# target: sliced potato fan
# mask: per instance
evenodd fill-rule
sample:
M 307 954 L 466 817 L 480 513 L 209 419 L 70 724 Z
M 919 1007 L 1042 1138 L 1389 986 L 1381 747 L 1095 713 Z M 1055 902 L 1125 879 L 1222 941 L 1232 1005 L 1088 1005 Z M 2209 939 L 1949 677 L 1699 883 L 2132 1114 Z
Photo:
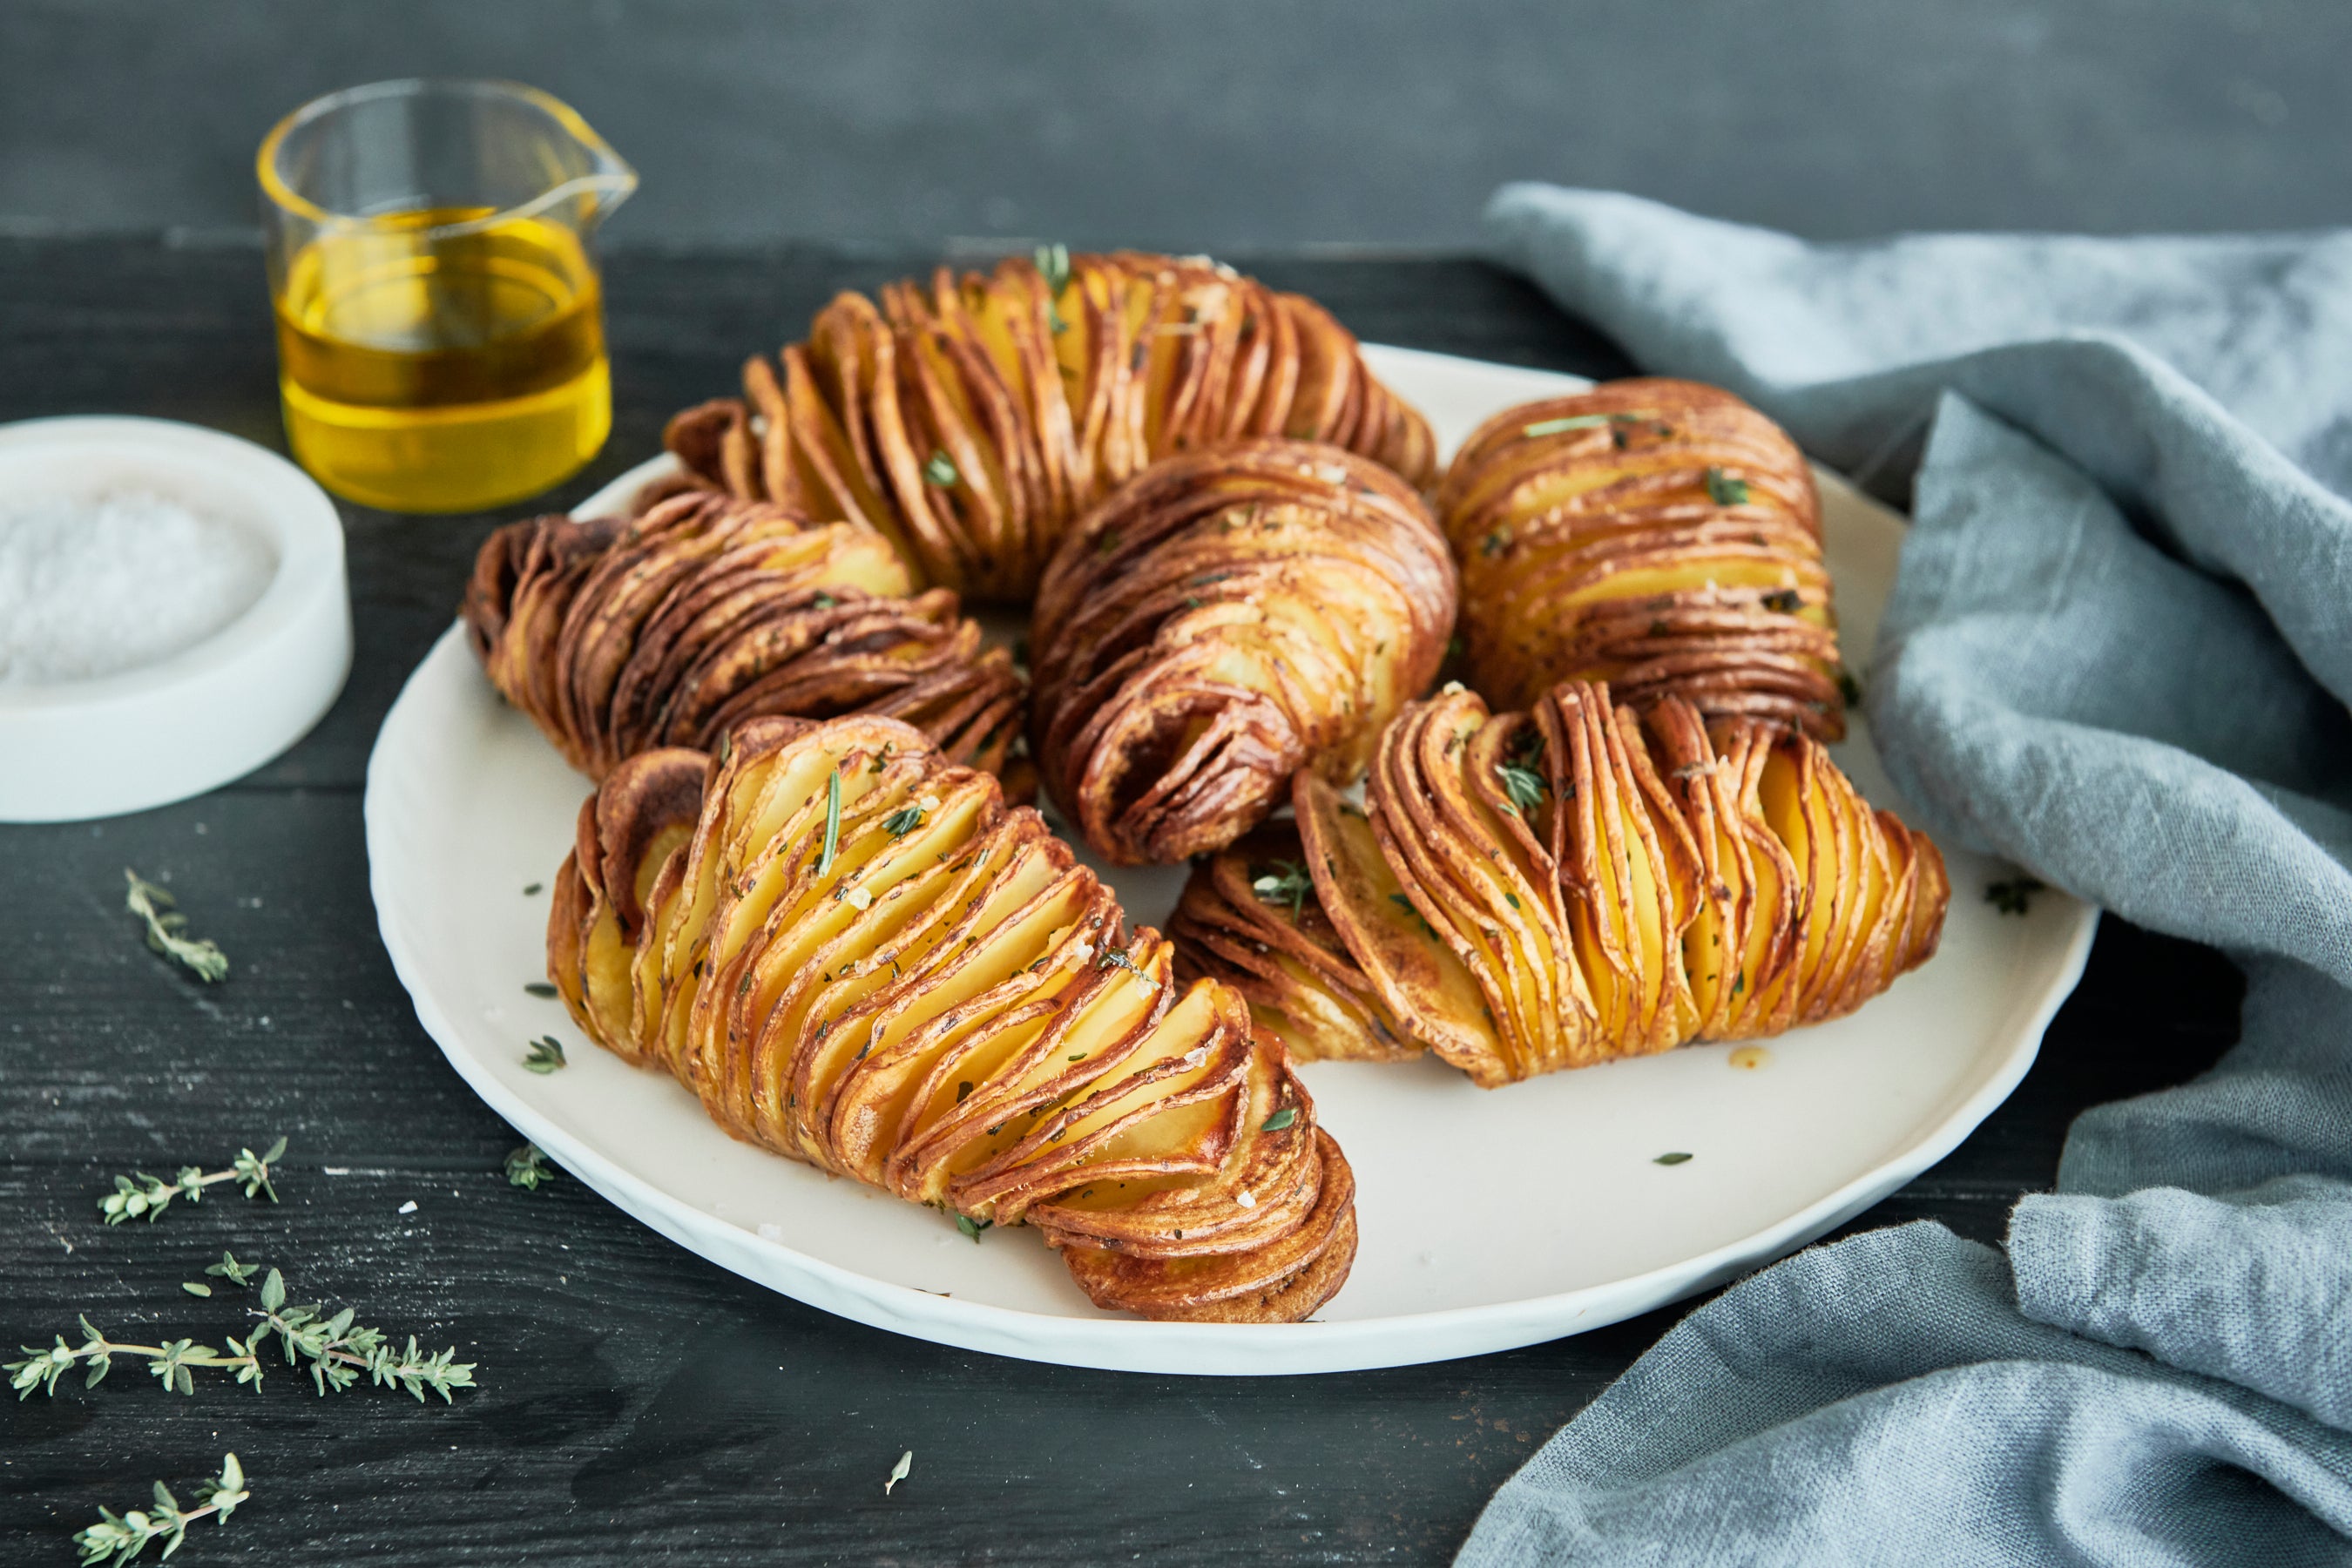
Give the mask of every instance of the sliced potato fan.
M 1113 895 L 1027 807 L 1008 807 L 993 777 L 948 761 L 917 729 L 885 718 L 850 717 L 822 723 L 759 719 L 734 731 L 721 756 L 659 749 L 619 764 L 582 810 L 577 845 L 559 874 L 549 933 L 550 973 L 580 1026 L 626 1059 L 661 1067 L 698 1094 L 712 1117 L 740 1139 L 959 1215 L 966 1225 L 1037 1227 L 1097 1304 L 1168 1319 L 1290 1322 L 1312 1313 L 1343 1281 L 1356 1245 L 1352 1178 L 1276 1038 L 1255 1029 L 1244 995 L 1213 980 L 1176 984 L 1171 945 L 1150 929 L 1129 929 Z
M 1167 459 L 1116 491 L 1074 527 L 1040 586 L 1030 637 L 1036 689 L 1032 749 L 1049 790 L 1086 841 L 1116 864 L 1166 863 L 1223 847 L 1282 802 L 1300 768 L 1342 783 L 1360 774 L 1381 726 L 1434 677 L 1453 623 L 1456 582 L 1441 534 L 1412 489 L 1376 463 L 1328 446 L 1271 437 Z
M 1296 825 L 1268 829 L 1194 870 L 1174 925 L 1186 971 L 1228 981 L 1301 1056 L 1387 1056 L 1395 1041 L 1425 1046 L 1486 1087 L 1700 1040 L 1748 1039 L 1849 1013 L 1934 953 L 1949 893 L 1941 858 L 1930 841 L 1864 802 L 1819 743 L 1800 731 L 1737 716 L 1706 721 L 1692 702 L 1668 696 L 1638 711 L 1596 683 L 1559 685 L 1531 714 L 1492 714 L 1480 698 L 1457 687 L 1409 709 L 1384 732 L 1361 809 L 1311 774 L 1296 783 Z
M 1468 679 L 1480 691 L 1507 707 L 1530 707 L 1558 681 L 1600 679 L 1637 708 L 1666 695 L 1685 698 L 1708 718 L 1740 716 L 1796 725 L 1822 741 L 1843 736 L 1843 681 L 1814 485 L 1803 455 L 1772 422 L 1728 392 L 1679 380 L 1639 379 L 1605 384 L 1586 393 L 1519 405 L 1490 419 L 1464 443 L 1437 493 L 1436 504 L 1462 571 Z
M 942 267 L 931 279 L 839 296 L 815 318 L 806 341 L 746 364 L 743 395 L 688 409 L 671 423 L 667 445 L 699 480 L 742 498 L 775 500 L 822 519 L 863 522 L 886 533 L 927 582 L 981 598 L 1025 601 L 1070 522 L 1120 483 L 1167 455 L 1252 437 L 1282 436 L 1332 443 L 1380 462 L 1418 489 L 1435 479 L 1435 447 L 1427 423 L 1366 370 L 1354 338 L 1320 307 L 1206 261 L 1134 253 L 1071 256 L 1057 249 L 959 277 Z
M 502 527 L 481 547 L 461 610 L 473 647 L 498 690 L 533 719 L 575 767 L 600 779 L 626 756 L 661 746 L 713 747 L 730 727 L 754 716 L 875 713 L 913 722 L 952 759 L 1013 774 L 1014 792 L 1027 795 L 1027 764 L 1013 756 L 1022 722 L 1023 684 L 1005 651 L 982 649 L 980 630 L 945 589 L 911 595 L 908 571 L 881 534 L 845 522 L 817 523 L 782 508 L 698 491 L 670 498 L 629 521 L 546 517 Z

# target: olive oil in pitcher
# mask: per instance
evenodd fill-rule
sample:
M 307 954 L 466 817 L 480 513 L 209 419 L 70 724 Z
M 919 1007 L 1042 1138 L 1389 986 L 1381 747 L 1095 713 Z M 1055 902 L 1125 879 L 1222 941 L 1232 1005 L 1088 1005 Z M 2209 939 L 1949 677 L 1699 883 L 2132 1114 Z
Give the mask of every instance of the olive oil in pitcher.
M 408 80 L 352 89 L 306 106 L 271 132 L 258 159 L 273 239 L 270 256 L 285 422 L 294 456 L 327 488 L 354 501 L 398 511 L 445 512 L 484 509 L 533 495 L 569 477 L 599 451 L 610 430 L 611 405 L 599 277 L 587 242 L 600 218 L 635 189 L 635 176 L 570 109 L 542 93 L 507 83 Z

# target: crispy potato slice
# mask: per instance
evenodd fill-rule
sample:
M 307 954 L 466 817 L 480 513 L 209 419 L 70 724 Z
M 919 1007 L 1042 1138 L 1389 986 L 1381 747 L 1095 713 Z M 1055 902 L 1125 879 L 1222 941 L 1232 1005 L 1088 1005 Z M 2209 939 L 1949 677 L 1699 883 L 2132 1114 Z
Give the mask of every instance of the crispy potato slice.
M 806 342 L 746 366 L 743 398 L 702 405 L 674 418 L 666 439 L 697 481 L 740 498 L 788 500 L 818 517 L 861 522 L 887 535 L 927 582 L 977 598 L 1019 602 L 1030 597 L 1065 532 L 1091 506 L 1158 459 L 1247 437 L 1281 435 L 1347 447 L 1423 489 L 1435 479 L 1435 444 L 1426 421 L 1366 371 L 1355 339 L 1322 308 L 1206 261 L 1123 252 L 1071 256 L 1051 279 L 1029 258 L 1008 258 L 992 271 L 888 284 L 874 299 L 844 293 L 816 316 Z
M 698 1094 L 714 1119 L 739 1138 L 953 1212 L 968 1226 L 1037 1224 L 1097 1302 L 1149 1314 L 1283 1321 L 1316 1310 L 1343 1279 L 1353 1250 L 1352 1183 L 1276 1038 L 1254 1027 L 1245 998 L 1214 980 L 1176 990 L 1171 943 L 1150 930 L 1129 931 L 1113 895 L 1027 807 L 1007 807 L 993 778 L 947 760 L 909 725 L 860 715 L 826 721 L 757 719 L 730 733 L 719 757 L 670 749 L 622 763 L 582 811 L 574 848 L 560 871 L 549 936 L 550 973 L 583 1028 L 628 1060 L 659 1064 Z M 1122 1267 L 1098 1271 L 1095 1261 L 1115 1248 Z
M 1685 697 L 1708 716 L 1742 714 L 1799 726 L 1823 741 L 1843 737 L 1843 702 L 1829 582 L 1821 558 L 1818 496 L 1803 457 L 1773 423 L 1728 393 L 1692 383 L 1644 377 L 1516 407 L 1493 417 L 1465 441 L 1438 490 L 1437 506 L 1462 571 L 1469 677 L 1495 701 L 1530 706 L 1560 680 L 1608 681 L 1618 700 L 1643 708 L 1666 696 Z
M 945 589 L 908 598 L 912 581 L 903 557 L 886 537 L 855 522 L 812 523 L 805 515 L 755 500 L 730 502 L 701 490 L 668 499 L 627 523 L 546 517 L 498 531 L 479 552 L 462 610 L 474 647 L 495 687 L 532 718 L 575 767 L 600 779 L 628 756 L 662 745 L 712 750 L 730 728 L 762 715 L 824 718 L 866 711 L 905 720 L 927 732 L 952 759 L 995 772 L 1014 771 L 1017 794 L 1028 794 L 1028 765 L 1018 756 L 1026 687 L 1006 651 L 981 649 L 981 632 Z
M 1032 745 L 1048 788 L 1087 841 L 1116 864 L 1166 863 L 1222 848 L 1276 808 L 1302 766 L 1343 782 L 1361 773 L 1381 724 L 1433 676 L 1453 622 L 1454 581 L 1442 540 L 1416 497 L 1390 472 L 1335 447 L 1257 439 L 1162 461 L 1088 513 L 1067 536 L 1040 589 L 1030 637 L 1038 693 Z

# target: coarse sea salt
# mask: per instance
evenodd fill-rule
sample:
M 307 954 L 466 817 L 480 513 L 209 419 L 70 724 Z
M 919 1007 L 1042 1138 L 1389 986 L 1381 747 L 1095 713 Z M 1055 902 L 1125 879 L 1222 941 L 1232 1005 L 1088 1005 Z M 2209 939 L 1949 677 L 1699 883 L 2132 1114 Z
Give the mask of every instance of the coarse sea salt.
M 41 685 L 89 679 L 154 663 L 195 645 L 234 622 L 260 598 L 277 569 L 275 551 L 252 530 L 153 492 L 129 489 L 99 494 L 0 498 L 0 685 Z

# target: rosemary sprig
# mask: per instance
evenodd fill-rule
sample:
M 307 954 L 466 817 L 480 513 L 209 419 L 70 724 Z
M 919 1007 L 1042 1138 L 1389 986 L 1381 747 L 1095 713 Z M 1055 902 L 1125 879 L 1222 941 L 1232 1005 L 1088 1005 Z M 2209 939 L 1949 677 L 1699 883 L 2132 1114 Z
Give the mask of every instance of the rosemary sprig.
M 841 798 L 840 773 L 837 769 L 828 775 L 825 832 L 823 840 L 820 862 L 816 871 L 821 876 L 829 871 L 836 858 L 840 827 Z
M 544 1076 L 568 1065 L 563 1047 L 553 1036 L 548 1035 L 528 1042 L 523 1063 L 527 1070 Z
M 365 1373 L 375 1385 L 405 1389 L 422 1404 L 428 1387 L 449 1403 L 453 1390 L 473 1387 L 474 1363 L 456 1363 L 454 1346 L 436 1354 L 424 1353 L 412 1334 L 404 1351 L 395 1350 L 382 1331 L 354 1324 L 355 1310 L 347 1308 L 329 1318 L 318 1305 L 289 1305 L 282 1274 L 273 1267 L 261 1286 L 258 1324 L 244 1341 L 226 1335 L 222 1351 L 184 1338 L 155 1346 L 112 1342 L 84 1316 L 79 1320 L 86 1342 L 73 1347 L 59 1334 L 49 1350 L 22 1345 L 27 1359 L 5 1366 L 21 1401 L 37 1389 L 53 1397 L 58 1380 L 76 1364 L 89 1363 L 84 1386 L 93 1387 L 106 1377 L 116 1355 L 142 1357 L 166 1391 L 194 1395 L 193 1369 L 234 1371 L 236 1383 L 258 1388 L 264 1375 L 261 1352 L 275 1333 L 289 1367 L 305 1358 L 319 1394 L 348 1388 Z
M 535 1143 L 528 1142 L 507 1154 L 504 1161 L 504 1173 L 511 1185 L 533 1191 L 554 1176 L 555 1173 Z
M 165 889 L 142 879 L 127 867 L 124 871 L 128 885 L 126 908 L 145 921 L 147 943 L 152 950 L 181 963 L 205 983 L 220 983 L 229 973 L 229 961 L 212 941 L 183 936 L 187 917 L 174 911 L 175 899 Z
M 1299 861 L 1279 858 L 1270 863 L 1270 869 L 1254 879 L 1250 887 L 1260 900 L 1276 905 L 1288 904 L 1295 921 L 1302 915 L 1304 900 L 1313 893 L 1312 877 Z
M 271 1166 L 282 1157 L 288 1142 L 282 1135 L 259 1157 L 248 1148 L 241 1149 L 229 1170 L 205 1173 L 194 1166 L 183 1167 L 173 1181 L 167 1183 L 142 1172 L 114 1177 L 116 1191 L 97 1200 L 109 1225 L 142 1217 L 151 1222 L 176 1198 L 185 1196 L 192 1203 L 200 1201 L 204 1188 L 225 1181 L 242 1180 L 248 1199 L 266 1193 L 273 1204 L 278 1200 L 271 1180 Z
M 238 1458 L 232 1452 L 225 1455 L 219 1476 L 198 1484 L 196 1494 L 200 1507 L 184 1510 L 163 1481 L 154 1483 L 152 1509 L 145 1510 L 132 1510 L 120 1515 L 101 1507 L 100 1522 L 84 1528 L 73 1537 L 83 1568 L 110 1562 L 116 1566 L 130 1562 L 159 1537 L 163 1542 L 161 1556 L 167 1559 L 181 1545 L 188 1525 L 208 1515 L 224 1523 L 249 1496 Z
M 1727 506 L 1746 503 L 1749 500 L 1750 487 L 1745 479 L 1728 476 L 1719 466 L 1709 466 L 1706 471 L 1706 486 L 1710 498 L 1716 504 Z

